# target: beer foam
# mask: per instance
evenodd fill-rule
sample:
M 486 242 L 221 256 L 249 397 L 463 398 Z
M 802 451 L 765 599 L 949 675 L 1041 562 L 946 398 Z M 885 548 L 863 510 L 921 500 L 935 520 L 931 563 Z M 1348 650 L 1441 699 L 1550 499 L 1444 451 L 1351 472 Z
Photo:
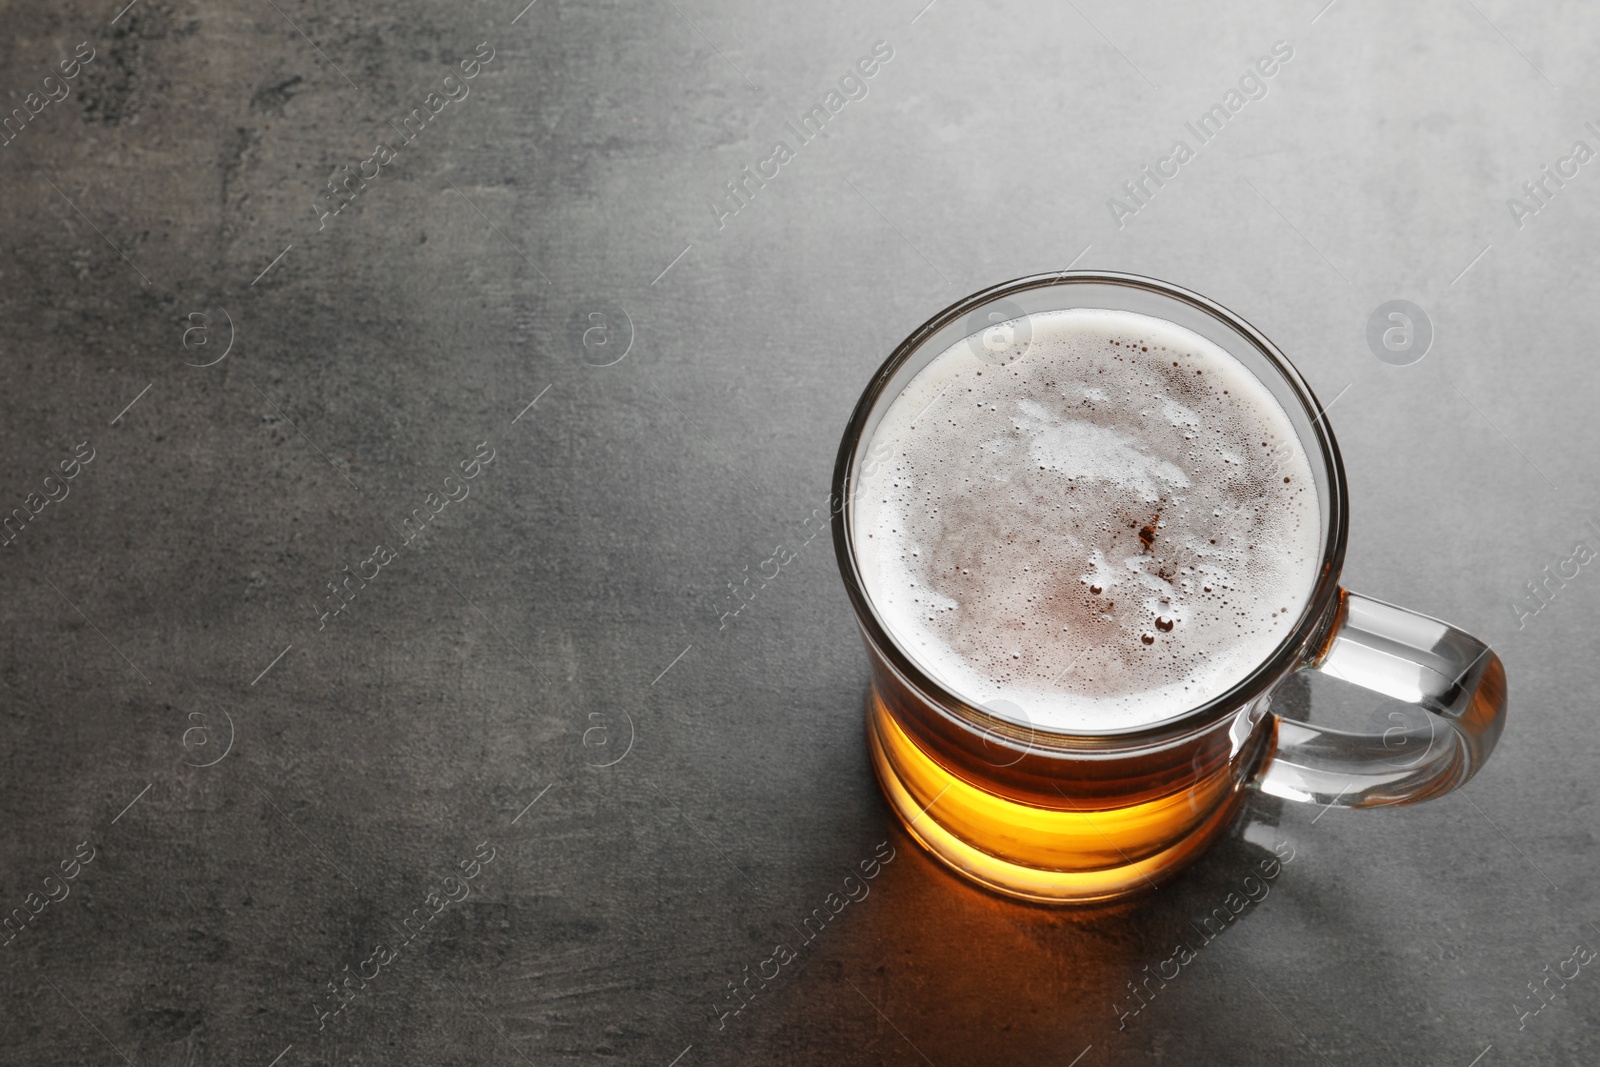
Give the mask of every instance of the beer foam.
M 867 454 L 884 457 L 863 474 L 852 508 L 852 540 L 867 593 L 896 642 L 937 681 L 969 702 L 1048 730 L 1104 730 L 1152 724 L 1200 706 L 1245 678 L 1286 636 L 1312 592 L 1320 559 L 1320 506 L 1310 465 L 1282 405 L 1248 369 L 1218 345 L 1173 323 L 1125 311 L 1074 309 L 1025 316 L 953 345 L 918 373 L 884 412 Z M 1032 339 L 1001 355 L 1025 354 L 1003 366 L 983 341 L 1014 334 Z

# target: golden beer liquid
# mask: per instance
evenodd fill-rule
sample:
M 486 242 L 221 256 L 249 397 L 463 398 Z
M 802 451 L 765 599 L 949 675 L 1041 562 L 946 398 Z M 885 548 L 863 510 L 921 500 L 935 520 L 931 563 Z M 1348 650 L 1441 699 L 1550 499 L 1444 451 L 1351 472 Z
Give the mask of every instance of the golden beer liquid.
M 911 834 L 939 859 L 993 890 L 1031 901 L 1087 903 L 1120 897 L 1154 886 L 1196 858 L 1231 822 L 1250 776 L 1270 746 L 1274 719 L 1244 711 L 1187 737 L 1134 749 L 1062 750 L 1050 734 L 1023 732 L 1024 749 L 1000 748 L 993 737 L 938 712 L 877 659 L 867 710 L 868 743 L 874 768 L 887 798 Z

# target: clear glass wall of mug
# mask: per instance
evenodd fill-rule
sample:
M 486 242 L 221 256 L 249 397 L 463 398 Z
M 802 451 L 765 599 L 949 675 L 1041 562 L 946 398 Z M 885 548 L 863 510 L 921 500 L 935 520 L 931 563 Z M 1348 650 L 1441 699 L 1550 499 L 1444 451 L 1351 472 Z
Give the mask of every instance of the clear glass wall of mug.
M 1155 885 L 1196 858 L 1230 823 L 1247 789 L 1311 803 L 1360 807 L 1417 803 L 1462 785 L 1489 755 L 1504 725 L 1506 690 L 1503 666 L 1489 647 L 1446 623 L 1344 590 L 1339 584 L 1348 528 L 1347 486 L 1338 448 L 1310 388 L 1275 346 L 1244 320 L 1201 296 L 1162 282 L 1126 275 L 1080 271 L 1023 278 L 971 296 L 936 315 L 904 341 L 873 377 L 849 422 L 836 464 L 834 532 L 838 562 L 869 653 L 872 681 L 867 710 L 867 737 L 873 764 L 885 795 L 913 837 L 954 871 L 1001 893 L 1037 902 L 1084 903 L 1118 898 Z M 1064 729 L 1035 721 L 1017 704 L 975 701 L 940 681 L 897 641 L 863 579 L 852 519 L 883 458 L 869 447 L 885 411 L 918 372 L 955 343 L 975 336 L 1003 347 L 1016 341 L 1007 333 L 1029 317 L 1069 309 L 1101 309 L 1147 316 L 1198 334 L 1238 361 L 1270 392 L 1287 415 L 1316 485 L 1321 545 L 1314 585 L 1277 647 L 1226 692 L 1160 721 L 1119 729 Z M 1414 722 L 1371 733 L 1342 732 L 1281 719 L 1270 712 L 1273 689 L 1299 670 L 1318 670 L 1425 710 Z

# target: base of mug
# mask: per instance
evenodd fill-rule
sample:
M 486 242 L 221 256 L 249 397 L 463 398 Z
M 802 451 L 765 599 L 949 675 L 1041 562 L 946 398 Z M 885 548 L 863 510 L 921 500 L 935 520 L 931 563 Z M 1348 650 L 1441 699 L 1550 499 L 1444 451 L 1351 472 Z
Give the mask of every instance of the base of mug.
M 909 834 L 926 850 L 962 877 L 1003 895 L 1032 903 L 1063 905 L 1101 904 L 1153 890 L 1198 858 L 1234 817 L 1243 794 L 1237 794 L 1177 841 L 1138 860 L 1112 866 L 1080 870 L 1046 869 L 1024 865 L 996 856 L 958 837 L 938 821 L 936 807 L 944 792 L 919 802 L 889 754 L 891 749 L 905 746 L 930 768 L 937 766 L 894 724 L 875 689 L 871 689 L 867 701 L 867 736 L 872 763 L 882 790 Z M 952 778 L 945 786 L 946 791 L 957 783 Z M 898 737 L 884 738 L 885 729 Z M 936 773 L 951 778 L 941 767 Z

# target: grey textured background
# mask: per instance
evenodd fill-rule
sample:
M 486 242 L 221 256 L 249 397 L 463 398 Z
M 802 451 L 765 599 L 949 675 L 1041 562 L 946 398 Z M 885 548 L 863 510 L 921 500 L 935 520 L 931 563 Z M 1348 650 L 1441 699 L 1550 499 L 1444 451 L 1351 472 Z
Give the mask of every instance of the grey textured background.
M 1590 163 L 1519 229 L 1505 202 L 1600 119 L 1600 20 L 1589 6 L 1462 0 L 1260 3 L 736 4 L 689 0 L 349 4 L 346 0 L 96 3 L 0 4 L 0 99 L 14 108 L 83 40 L 96 57 L 0 154 L 0 507 L 15 508 L 84 440 L 96 457 L 0 554 L 0 907 L 20 909 L 82 841 L 94 857 L 0 952 L 0 1061 L 22 1064 L 916 1063 L 1563 1064 L 1595 1061 L 1600 977 L 1587 967 L 1536 1017 L 1527 983 L 1600 936 L 1595 874 L 1595 580 L 1588 567 L 1521 629 L 1511 602 L 1598 520 L 1593 355 L 1600 163 Z M 1353 485 L 1349 586 L 1451 620 L 1497 645 L 1514 700 L 1501 750 L 1466 791 L 1417 808 L 1358 813 L 1255 800 L 1235 836 L 1160 895 L 1099 915 L 1016 906 L 960 884 L 916 850 L 878 797 L 861 739 L 866 663 L 825 535 L 800 548 L 806 515 L 825 504 L 837 436 L 868 375 L 906 332 L 966 291 L 1071 263 L 1161 276 L 1224 302 L 1275 338 L 1328 402 Z M 1105 203 L 1281 39 L 1295 57 L 1121 230 Z M 1271 889 L 1119 1032 L 1114 1004 L 1278 842 L 1295 853 Z M 322 231 L 309 205 L 341 164 L 355 164 L 484 40 L 495 59 Z M 880 39 L 895 55 L 812 143 L 720 229 L 712 204 Z M 496 460 L 323 629 L 312 605 L 486 440 Z M 748 1008 L 719 1027 L 713 1008 L 884 840 L 895 859 Z M 470 887 L 336 1016 L 325 987 L 358 967 L 483 841 L 496 853 Z M 1366 349 L 1367 314 L 1392 297 L 1421 304 L 1438 334 L 1421 363 L 1389 367 Z M 1319 721 L 1382 722 L 1388 706 L 1317 677 L 1288 702 Z M 757 570 L 782 542 L 799 556 L 723 629 L 727 584 Z M 627 358 L 589 366 L 573 324 L 602 307 Z

